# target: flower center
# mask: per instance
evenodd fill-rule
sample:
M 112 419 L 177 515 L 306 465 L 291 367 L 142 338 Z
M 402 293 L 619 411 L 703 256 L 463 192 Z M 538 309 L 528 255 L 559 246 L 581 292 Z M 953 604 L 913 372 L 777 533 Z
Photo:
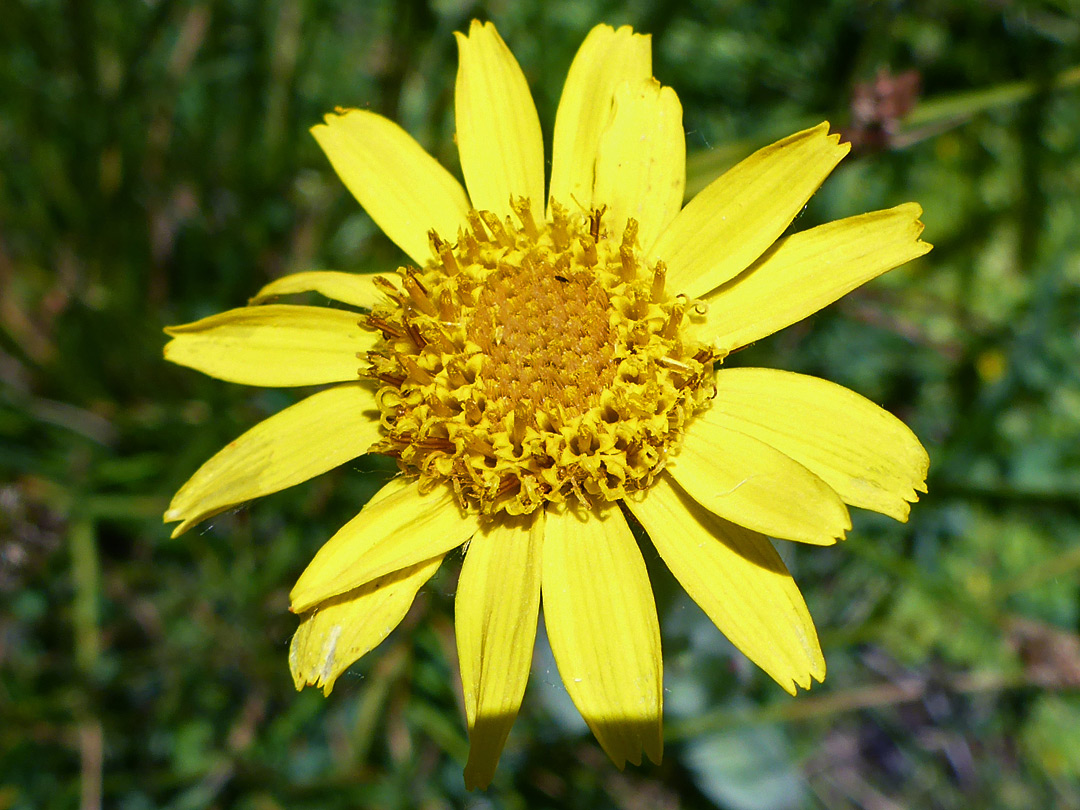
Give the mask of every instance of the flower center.
M 422 487 L 448 480 L 464 507 L 483 513 L 522 514 L 567 498 L 615 500 L 648 486 L 680 439 L 685 422 L 711 396 L 713 350 L 689 339 L 684 328 L 690 301 L 666 294 L 662 261 L 648 268 L 636 243 L 637 225 L 633 220 L 619 225 L 618 238 L 606 231 L 602 208 L 574 217 L 553 201 L 551 221 L 537 228 L 526 200 L 513 204 L 518 222 L 475 210 L 453 245 L 431 232 L 433 259 L 422 269 L 402 268 L 400 288 L 384 285 L 391 302 L 372 311 L 366 325 L 382 332 L 383 342 L 368 355 L 369 367 L 362 372 L 383 382 L 377 396 L 386 437 L 372 449 L 396 457 L 405 472 L 420 475 Z
M 611 385 L 616 370 L 612 362 L 616 350 L 609 322 L 610 301 L 604 287 L 590 274 L 565 270 L 562 276 L 544 257 L 538 261 L 526 255 L 520 264 L 503 264 L 496 269 L 479 295 L 478 305 L 466 330 L 467 338 L 478 346 L 485 357 L 481 371 L 489 401 L 499 410 L 512 411 L 515 403 L 526 401 L 543 410 L 562 405 L 564 415 L 577 416 L 599 403 L 601 393 Z

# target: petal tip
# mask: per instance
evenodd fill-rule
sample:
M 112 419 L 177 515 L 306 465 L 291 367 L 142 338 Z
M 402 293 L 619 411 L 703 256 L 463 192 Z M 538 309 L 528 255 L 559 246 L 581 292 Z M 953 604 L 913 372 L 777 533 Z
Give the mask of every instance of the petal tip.
M 843 134 L 841 131 L 830 132 L 831 124 L 829 121 L 824 121 L 807 132 L 810 134 L 817 135 L 823 135 L 827 144 L 838 151 L 840 160 L 850 152 L 851 144 L 849 141 L 841 141 Z
M 306 587 L 301 588 L 301 581 L 298 581 L 291 590 L 289 594 L 289 611 L 295 614 L 300 614 L 309 610 L 314 606 Z M 301 580 L 303 579 L 303 575 L 301 575 Z
M 795 674 L 790 674 L 782 680 L 776 682 L 791 696 L 797 696 L 800 688 L 806 691 L 810 691 L 815 683 L 823 683 L 826 672 L 826 665 L 822 655 L 818 652 L 809 663 L 808 668 Z
M 663 758 L 663 742 L 662 729 L 658 729 L 655 737 L 646 741 L 645 748 L 646 757 L 655 765 L 660 765 Z
M 462 46 L 466 41 L 475 36 L 481 35 L 492 34 L 498 36 L 497 31 L 493 23 L 489 21 L 482 21 L 478 18 L 474 18 L 470 21 L 468 33 L 464 33 L 455 31 L 454 33 L 459 45 Z
M 465 767 L 463 776 L 466 790 L 470 791 L 477 790 L 484 790 L 488 788 L 494 776 L 494 769 L 487 763 L 477 763 L 470 750 L 470 756 Z
M 917 220 L 922 216 L 924 210 L 918 202 L 910 201 L 895 207 L 899 210 L 910 211 L 913 218 Z

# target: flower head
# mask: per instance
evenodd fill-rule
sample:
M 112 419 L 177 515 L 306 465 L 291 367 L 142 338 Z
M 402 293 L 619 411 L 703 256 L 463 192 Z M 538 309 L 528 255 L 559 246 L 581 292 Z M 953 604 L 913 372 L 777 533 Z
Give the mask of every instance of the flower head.
M 661 758 L 662 664 L 657 616 L 646 568 L 627 520 L 638 520 L 675 577 L 733 643 L 790 693 L 824 677 L 825 662 L 805 603 L 768 537 L 827 546 L 851 528 L 846 504 L 905 519 L 925 480 L 928 456 L 904 424 L 857 394 L 819 379 L 762 368 L 718 369 L 728 353 L 803 318 L 876 276 L 926 252 L 915 203 L 862 215 L 779 238 L 847 150 L 826 124 L 792 135 L 746 158 L 684 206 L 685 144 L 678 98 L 652 78 L 649 37 L 600 25 L 590 33 L 571 66 L 556 120 L 551 180 L 545 198 L 543 145 L 538 118 L 521 70 L 492 25 L 473 22 L 468 35 L 458 35 L 457 136 L 466 189 L 393 122 L 364 110 L 338 110 L 312 131 L 338 173 L 369 214 L 415 263 L 392 274 L 298 273 L 268 284 L 247 306 L 169 330 L 166 358 L 224 379 L 255 385 L 330 385 L 256 426 L 205 463 L 177 494 L 164 518 L 180 522 L 177 532 L 236 504 L 293 485 L 367 452 L 393 456 L 402 471 L 318 552 L 291 592 L 291 609 L 303 617 L 289 654 L 295 683 L 331 687 L 345 668 L 388 636 L 449 551 L 466 546 L 454 612 L 471 748 L 465 782 L 487 785 L 525 691 L 541 601 L 550 642 L 566 689 L 615 764 Z M 281 296 L 314 290 L 355 310 L 264 302 Z

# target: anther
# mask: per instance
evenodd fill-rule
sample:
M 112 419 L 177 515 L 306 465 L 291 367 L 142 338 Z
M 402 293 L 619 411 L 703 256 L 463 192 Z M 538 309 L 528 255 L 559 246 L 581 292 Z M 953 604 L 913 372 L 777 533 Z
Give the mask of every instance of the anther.
M 513 237 L 508 233 L 503 223 L 495 213 L 488 211 L 480 211 L 479 215 L 496 241 L 505 248 L 512 248 L 516 245 Z
M 514 410 L 511 436 L 513 444 L 516 448 L 521 446 L 525 436 L 526 429 L 531 421 L 530 414 L 530 403 L 524 400 L 519 400 L 516 404 Z
M 602 205 L 598 208 L 593 209 L 590 215 L 590 233 L 594 242 L 599 242 L 600 238 L 601 219 L 607 209 L 607 205 Z
M 432 436 L 428 436 L 424 438 L 414 442 L 414 446 L 425 449 L 449 451 L 455 449 L 453 442 L 444 437 Z
M 547 409 L 546 413 L 552 426 L 556 431 L 560 430 L 565 426 L 567 419 L 563 407 L 559 402 L 553 401 Z
M 411 355 L 399 354 L 398 357 L 399 361 L 408 373 L 408 378 L 422 385 L 426 385 L 431 384 L 434 380 L 430 373 L 421 367 Z
M 667 356 L 660 356 L 656 361 L 659 365 L 686 373 L 691 373 L 692 369 L 690 366 Z
M 467 215 L 467 217 L 473 236 L 480 243 L 491 241 L 485 228 L 479 212 L 471 208 Z
M 422 336 L 413 320 L 406 319 L 403 325 L 409 338 L 418 349 L 423 349 L 427 344 L 426 339 Z
M 502 478 L 495 493 L 495 499 L 513 491 L 517 491 L 520 487 L 520 479 L 515 475 L 509 475 Z
M 380 331 L 386 336 L 398 338 L 404 337 L 405 333 L 384 319 L 374 315 L 367 315 L 360 320 L 361 326 Z
M 473 435 L 466 439 L 466 444 L 469 449 L 488 458 L 496 458 L 496 453 L 494 447 L 487 441 L 475 435 Z
M 664 289 L 666 278 L 666 264 L 662 261 L 658 261 L 655 266 L 653 272 L 653 277 L 651 289 L 651 298 L 654 303 L 661 303 L 664 296 Z
M 550 229 L 551 235 L 556 250 L 561 252 L 566 250 L 569 245 L 568 220 L 568 214 L 566 209 L 556 201 L 552 200 L 551 206 L 552 223 Z
M 597 263 L 597 257 L 596 242 L 594 238 L 582 236 L 579 241 L 582 251 L 579 261 L 586 267 L 594 267 Z
M 449 289 L 443 289 L 440 293 L 438 299 L 438 316 L 443 323 L 456 323 L 459 313 L 458 308 Z
M 677 333 L 686 309 L 685 301 L 681 300 L 677 300 L 675 304 L 673 305 L 668 319 L 661 331 L 661 336 L 665 339 L 672 339 Z
M 401 302 L 401 292 L 389 278 L 383 276 L 375 275 L 372 280 L 375 285 L 380 288 L 383 292 L 394 300 Z
M 460 367 L 460 361 L 453 357 L 446 365 L 446 369 L 449 382 L 456 388 L 460 388 L 468 384 L 468 380 Z M 468 412 L 468 403 L 466 406 L 466 412 Z
M 437 396 L 433 396 L 428 401 L 431 409 L 434 414 L 441 418 L 448 419 L 454 415 L 453 409 L 444 402 Z M 451 445 L 448 449 L 453 449 Z
M 622 277 L 624 281 L 633 281 L 637 274 L 637 263 L 635 255 L 635 248 L 638 230 L 638 223 L 634 218 L 628 218 L 619 250 L 622 267 Z
M 376 378 L 396 388 L 400 388 L 405 381 L 405 377 L 404 377 L 386 372 L 387 373 L 379 373 L 375 374 Z
M 452 355 L 456 353 L 458 349 L 444 332 L 437 327 L 427 330 L 425 337 L 429 345 L 432 345 L 445 355 Z
M 470 264 L 478 264 L 480 257 L 480 245 L 475 235 L 470 231 L 459 228 L 458 250 L 464 252 L 463 258 Z
M 456 275 L 459 271 L 459 267 L 456 259 L 453 253 L 451 245 L 439 237 L 436 231 L 433 229 L 428 231 L 428 236 L 432 251 L 435 257 L 440 260 L 448 276 Z
M 527 237 L 531 240 L 535 240 L 539 237 L 539 233 L 531 212 L 531 207 L 528 199 L 523 197 L 519 197 L 511 199 L 511 207 L 521 223 Z
M 464 410 L 467 422 L 474 425 L 480 423 L 483 417 L 483 414 L 475 400 L 470 399 L 465 402 Z
M 403 279 L 403 285 L 418 310 L 429 316 L 435 317 L 439 314 L 428 296 L 426 290 L 420 281 L 412 271 L 406 273 Z

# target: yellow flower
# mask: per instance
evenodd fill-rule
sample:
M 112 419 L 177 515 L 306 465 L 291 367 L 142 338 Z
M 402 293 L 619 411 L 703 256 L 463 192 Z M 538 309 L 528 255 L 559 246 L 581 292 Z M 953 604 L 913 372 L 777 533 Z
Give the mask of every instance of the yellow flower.
M 924 484 L 929 458 L 913 434 L 893 416 L 846 388 L 799 374 L 756 368 L 715 369 L 728 353 L 805 317 L 887 270 L 926 253 L 915 203 L 853 217 L 779 238 L 848 149 L 825 123 L 758 150 L 683 206 L 685 146 L 679 99 L 651 76 L 650 37 L 599 25 L 588 35 L 570 69 L 555 123 L 551 180 L 545 199 L 542 132 L 524 75 L 492 24 L 475 23 L 458 40 L 457 135 L 465 188 L 393 122 L 365 110 L 338 110 L 312 131 L 345 184 L 377 223 L 416 264 L 390 275 L 302 272 L 270 283 L 247 306 L 168 330 L 167 359 L 229 381 L 262 386 L 331 385 L 256 426 L 214 456 L 178 492 L 165 516 L 181 532 L 211 515 L 310 478 L 369 451 L 397 458 L 402 471 L 318 552 L 291 592 L 291 609 L 303 617 L 289 653 L 294 682 L 331 688 L 344 669 L 387 637 L 448 552 L 466 546 L 454 612 L 471 749 L 464 777 L 470 787 L 488 784 L 525 690 L 541 602 L 550 643 L 568 693 L 615 764 L 661 758 L 662 661 L 656 609 L 643 558 L 627 521 L 638 521 L 675 577 L 733 644 L 791 693 L 825 677 L 825 663 L 806 604 L 768 537 L 831 545 L 851 527 L 846 503 L 904 519 Z M 262 302 L 279 296 L 312 291 L 364 311 Z

